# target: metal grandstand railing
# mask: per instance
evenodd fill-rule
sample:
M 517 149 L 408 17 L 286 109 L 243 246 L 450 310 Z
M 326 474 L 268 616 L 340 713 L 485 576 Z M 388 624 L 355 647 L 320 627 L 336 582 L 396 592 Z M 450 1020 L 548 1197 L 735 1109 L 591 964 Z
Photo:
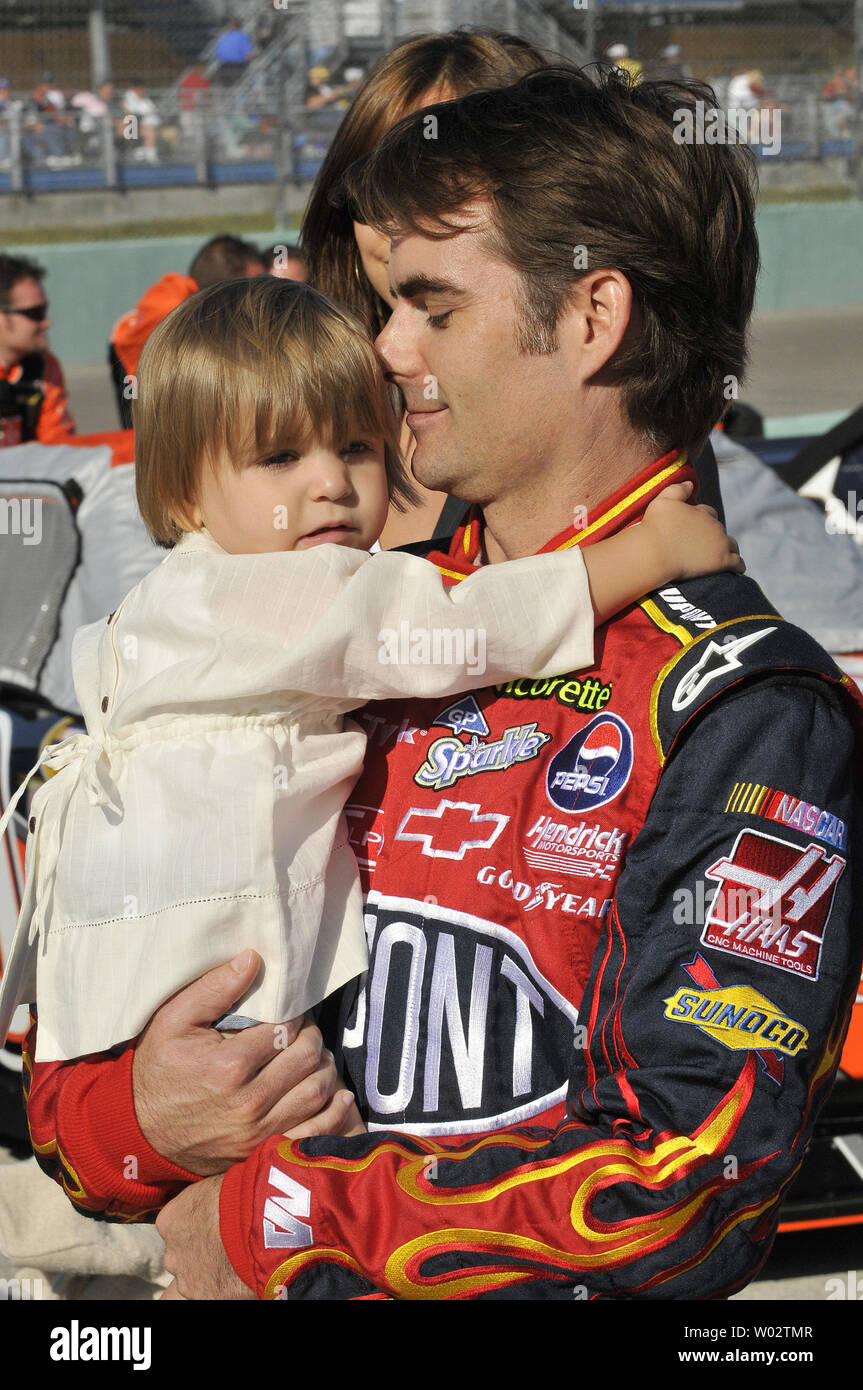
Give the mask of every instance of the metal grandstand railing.
M 452 15 L 452 28 L 461 23 L 478 27 L 499 29 L 516 34 L 543 49 L 548 50 L 579 66 L 591 61 L 586 47 L 567 30 L 535 0 L 454 0 L 449 7 Z
M 0 191 L 32 195 L 52 191 L 240 183 L 300 183 L 313 179 L 342 116 L 345 102 L 312 109 L 307 103 L 310 66 L 325 65 L 338 87 L 346 65 L 368 68 L 407 34 L 465 27 L 497 28 L 522 35 L 543 49 L 578 64 L 590 61 L 583 25 L 572 33 L 561 20 L 560 0 L 377 0 L 286 0 L 278 9 L 263 0 L 238 0 L 230 9 L 259 41 L 259 49 L 234 81 L 220 81 L 213 48 L 225 25 L 223 0 L 211 0 L 211 40 L 198 51 L 214 79 L 198 110 L 190 112 L 173 65 L 169 84 L 155 84 L 150 92 L 158 114 L 156 136 L 120 138 L 117 109 L 100 121 L 75 110 L 67 98 L 66 110 L 39 109 L 23 84 L 0 100 Z M 859 97 L 828 86 L 824 63 L 833 49 L 808 70 L 776 67 L 765 82 L 782 118 L 782 147 L 761 149 L 763 179 L 784 187 L 863 184 L 863 129 Z M 722 105 L 729 85 L 718 56 L 725 29 L 691 27 L 683 55 L 688 65 L 713 82 Z M 646 75 L 652 77 L 657 59 L 644 55 Z M 734 59 L 725 64 L 726 75 L 734 70 Z M 557 17 L 545 8 L 557 4 Z

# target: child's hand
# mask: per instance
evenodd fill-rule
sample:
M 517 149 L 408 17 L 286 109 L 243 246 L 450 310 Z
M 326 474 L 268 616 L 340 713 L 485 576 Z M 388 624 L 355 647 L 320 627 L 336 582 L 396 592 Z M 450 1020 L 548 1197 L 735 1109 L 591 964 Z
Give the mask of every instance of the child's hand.
M 693 505 L 686 500 L 692 495 L 693 483 L 685 482 L 669 486 L 647 506 L 641 527 L 647 528 L 670 578 L 684 579 L 726 570 L 743 575 L 746 567 L 740 556 L 737 543 L 726 531 L 713 508 L 706 505 Z

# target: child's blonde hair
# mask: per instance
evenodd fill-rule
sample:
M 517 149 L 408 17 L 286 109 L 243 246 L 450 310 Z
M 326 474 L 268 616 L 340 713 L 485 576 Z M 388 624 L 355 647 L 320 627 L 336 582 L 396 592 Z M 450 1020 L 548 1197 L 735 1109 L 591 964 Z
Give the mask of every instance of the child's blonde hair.
M 253 446 L 262 452 L 316 438 L 338 447 L 346 446 L 360 432 L 384 438 L 389 494 L 399 510 L 417 500 L 399 453 L 396 397 L 363 327 L 354 317 L 307 284 L 262 276 L 225 282 L 194 295 L 165 318 L 148 339 L 139 363 L 138 395 L 133 404 L 137 497 L 142 517 L 154 541 L 168 549 L 181 538 L 189 507 L 197 501 L 202 471 L 225 448 L 238 468 L 244 451 Z

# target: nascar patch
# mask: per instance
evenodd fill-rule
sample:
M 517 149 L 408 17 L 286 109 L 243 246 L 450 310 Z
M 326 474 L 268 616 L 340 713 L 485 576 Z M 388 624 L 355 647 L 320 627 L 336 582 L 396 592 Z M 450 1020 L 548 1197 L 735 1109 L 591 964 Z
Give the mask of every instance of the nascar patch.
M 729 814 L 747 814 L 762 817 L 781 824 L 791 826 L 844 850 L 847 845 L 847 824 L 831 813 L 792 795 L 768 786 L 751 782 L 735 782 L 724 809 Z

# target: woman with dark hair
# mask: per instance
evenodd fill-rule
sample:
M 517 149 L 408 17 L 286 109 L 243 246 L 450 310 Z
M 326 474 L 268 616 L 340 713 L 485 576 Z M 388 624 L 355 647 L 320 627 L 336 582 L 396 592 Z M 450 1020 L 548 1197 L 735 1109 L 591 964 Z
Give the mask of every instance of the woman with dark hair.
M 382 59 L 359 92 L 339 128 L 319 172 L 304 217 L 302 240 L 311 283 L 354 313 L 376 337 L 390 316 L 392 302 L 388 286 L 389 241 L 383 234 L 355 219 L 342 190 L 343 174 L 352 163 L 369 153 L 402 117 L 434 102 L 453 99 L 479 88 L 508 86 L 530 71 L 546 66 L 551 59 L 523 39 L 503 32 L 456 32 L 418 36 L 403 42 Z M 421 496 L 419 505 L 404 513 L 392 508 L 381 540 L 384 548 L 431 538 L 447 497 L 415 485 Z M 402 449 L 408 463 L 415 442 L 406 425 L 402 431 Z

